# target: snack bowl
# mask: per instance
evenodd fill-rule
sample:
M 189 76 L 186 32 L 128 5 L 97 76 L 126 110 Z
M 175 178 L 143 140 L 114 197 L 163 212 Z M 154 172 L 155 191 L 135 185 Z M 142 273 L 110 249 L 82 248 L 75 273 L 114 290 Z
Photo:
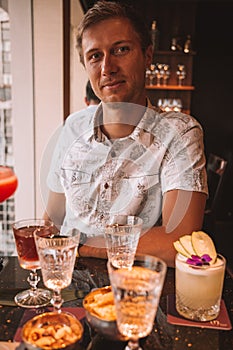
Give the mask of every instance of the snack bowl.
M 67 349 L 65 350 L 77 349 L 77 342 L 82 338 L 83 332 L 83 327 L 77 318 L 71 314 L 67 312 L 46 312 L 36 316 L 31 319 L 24 324 L 22 331 L 22 339 L 26 346 L 28 350 L 42 350 Z
M 111 286 L 104 287 L 92 290 L 89 294 L 86 295 L 83 301 L 83 306 L 85 310 L 86 314 L 86 318 L 91 327 L 93 328 L 96 333 L 100 334 L 105 337 L 114 340 L 118 340 L 125 341 L 128 339 L 119 333 L 117 326 L 114 301 Z

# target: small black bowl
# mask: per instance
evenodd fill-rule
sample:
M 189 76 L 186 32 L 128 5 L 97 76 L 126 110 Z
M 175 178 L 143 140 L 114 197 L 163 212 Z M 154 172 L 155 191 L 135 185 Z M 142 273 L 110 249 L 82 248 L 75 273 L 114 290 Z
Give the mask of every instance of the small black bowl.
M 25 323 L 22 330 L 22 339 L 28 350 L 54 350 L 63 349 L 67 350 L 76 349 L 76 345 L 78 341 L 82 338 L 83 332 L 83 327 L 77 318 L 73 315 L 67 312 L 63 312 L 59 313 L 55 312 L 48 312 L 41 314 L 34 317 Z
M 109 339 L 114 340 L 126 341 L 127 339 L 125 336 L 121 335 L 117 328 L 116 317 L 114 313 L 112 315 L 109 319 L 104 318 L 106 317 L 101 317 L 95 312 L 95 308 L 92 307 L 94 300 L 95 302 L 95 297 L 101 298 L 101 296 L 111 292 L 111 286 L 107 286 L 105 287 L 99 288 L 92 291 L 87 295 L 85 297 L 83 301 L 83 306 L 85 310 L 86 314 L 86 318 L 88 322 L 95 332 Z M 112 301 L 110 301 L 111 305 L 114 304 L 113 297 L 111 293 Z

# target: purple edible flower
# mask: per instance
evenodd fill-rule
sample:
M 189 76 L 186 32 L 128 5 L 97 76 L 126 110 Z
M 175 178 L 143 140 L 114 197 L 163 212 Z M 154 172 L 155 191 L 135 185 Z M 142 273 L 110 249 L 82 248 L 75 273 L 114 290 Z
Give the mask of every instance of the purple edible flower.
M 207 254 L 202 255 L 201 257 L 196 255 L 192 255 L 190 259 L 189 257 L 186 261 L 189 265 L 198 266 L 209 265 L 209 262 L 213 259 Z

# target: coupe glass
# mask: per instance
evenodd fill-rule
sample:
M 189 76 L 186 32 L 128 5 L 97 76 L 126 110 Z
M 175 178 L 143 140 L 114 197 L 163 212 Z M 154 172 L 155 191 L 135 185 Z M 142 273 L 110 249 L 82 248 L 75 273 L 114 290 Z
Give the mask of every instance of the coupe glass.
M 61 294 L 61 290 L 69 286 L 71 282 L 76 258 L 77 250 L 80 238 L 80 233 L 77 229 L 73 229 L 65 233 L 67 235 L 51 235 L 51 237 L 43 237 L 40 231 L 36 230 L 34 233 L 37 250 L 41 266 L 42 275 L 45 286 L 53 291 L 53 296 L 51 300 L 51 304 L 53 305 L 55 311 L 60 313 L 63 300 Z
M 12 225 L 14 236 L 18 257 L 19 263 L 22 268 L 31 271 L 29 276 L 27 280 L 29 283 L 31 288 L 27 290 L 23 291 L 19 293 L 15 296 L 15 301 L 17 305 L 27 308 L 36 308 L 47 305 L 51 299 L 51 292 L 48 290 L 40 288 L 37 288 L 37 285 L 40 280 L 40 278 L 37 273 L 37 270 L 40 269 L 40 264 L 39 259 L 36 248 L 33 233 L 36 229 L 41 232 L 41 235 L 50 235 L 54 228 L 53 224 L 50 220 L 36 219 L 27 219 L 25 220 L 21 220 L 14 223 Z
M 124 350 L 142 350 L 139 344 L 139 339 L 149 335 L 153 328 L 154 320 L 156 314 L 165 277 L 166 271 L 166 263 L 157 257 L 146 255 L 136 255 L 132 268 L 116 268 L 109 260 L 107 264 L 110 280 L 113 291 L 116 310 L 117 325 L 120 333 L 129 339 L 128 343 Z
M 18 185 L 18 181 L 16 176 L 14 172 L 11 167 L 7 166 L 0 165 L 0 203 L 4 201 L 10 197 L 12 195 L 13 195 L 16 190 Z

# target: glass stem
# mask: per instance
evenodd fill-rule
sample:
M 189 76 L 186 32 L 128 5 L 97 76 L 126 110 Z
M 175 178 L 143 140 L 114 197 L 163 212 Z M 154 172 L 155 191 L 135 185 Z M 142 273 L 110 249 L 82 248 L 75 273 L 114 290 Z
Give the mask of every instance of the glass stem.
M 54 290 L 52 300 L 51 298 L 51 302 L 54 308 L 54 312 L 55 311 L 59 313 L 61 312 L 61 307 L 64 301 L 61 296 L 61 291 L 59 290 Z
M 36 270 L 32 270 L 30 273 L 29 277 L 27 279 L 28 283 L 29 283 L 32 290 L 35 291 L 37 289 L 37 285 L 40 280 L 40 278 L 37 273 Z
M 130 340 L 129 340 L 127 345 L 125 349 L 126 350 L 142 350 L 142 348 L 140 347 L 138 339 L 132 339 Z

